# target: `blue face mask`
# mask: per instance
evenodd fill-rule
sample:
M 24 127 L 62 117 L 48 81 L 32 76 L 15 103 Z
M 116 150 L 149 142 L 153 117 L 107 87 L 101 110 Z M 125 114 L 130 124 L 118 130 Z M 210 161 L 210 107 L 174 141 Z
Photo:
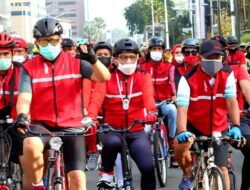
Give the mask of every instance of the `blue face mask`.
M 1 71 L 5 71 L 9 69 L 11 67 L 12 63 L 11 58 L 6 58 L 4 59 L 0 59 L 0 69 Z
M 39 45 L 40 54 L 46 59 L 49 60 L 54 60 L 56 57 L 57 59 L 57 57 L 61 51 L 61 46 L 59 42 L 58 45 L 54 46 L 49 43 L 47 47 L 46 45 L 45 47 Z

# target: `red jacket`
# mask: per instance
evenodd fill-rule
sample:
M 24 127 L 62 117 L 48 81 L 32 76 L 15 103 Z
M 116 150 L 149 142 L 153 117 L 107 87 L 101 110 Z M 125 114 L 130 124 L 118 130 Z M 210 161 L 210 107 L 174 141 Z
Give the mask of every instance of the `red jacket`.
M 0 96 L 0 113 L 5 116 L 8 115 L 9 115 L 14 119 L 16 118 L 17 114 L 16 107 L 18 92 L 18 85 L 20 70 L 20 68 L 16 66 L 14 67 L 12 66 L 7 72 L 5 76 L 0 75 L 0 83 L 1 87 Z M 10 94 L 13 89 L 13 102 L 10 102 Z M 12 90 L 10 86 L 13 84 L 14 85 Z
M 141 71 L 137 71 L 133 74 L 127 77 L 119 71 L 115 70 L 111 75 L 111 79 L 105 83 L 97 83 L 94 94 L 97 98 L 93 97 L 94 100 L 98 100 L 101 102 L 93 102 L 94 105 L 91 104 L 89 108 L 89 115 L 96 118 L 98 111 L 98 105 L 103 105 L 104 118 L 104 122 L 110 125 L 115 128 L 122 129 L 126 128 L 132 124 L 134 120 L 142 120 L 145 118 L 144 111 L 144 107 L 148 111 L 156 111 L 155 103 L 153 97 L 153 88 L 150 75 Z M 131 84 L 132 86 L 131 96 L 128 110 L 124 110 L 122 106 L 122 98 L 129 98 L 131 88 Z M 143 129 L 143 125 L 137 125 L 130 131 L 137 131 Z M 120 84 L 121 94 L 120 94 L 119 90 L 118 83 Z M 118 82 L 116 81 L 118 76 Z
M 80 63 L 79 59 L 75 59 L 70 53 L 61 52 L 58 58 L 54 64 L 49 63 L 40 55 L 31 60 L 27 61 L 23 66 L 31 78 L 32 86 L 32 100 L 30 108 L 31 121 L 40 121 L 52 127 L 66 128 L 67 127 L 81 127 L 82 113 L 82 77 L 80 69 Z
M 143 70 L 151 74 L 153 84 L 154 88 L 154 97 L 156 101 L 162 101 L 164 100 L 171 99 L 174 94 L 171 87 L 170 82 L 170 69 L 172 65 L 162 60 L 160 63 L 155 62 L 151 61 L 141 64 L 142 71 Z
M 235 78 L 237 82 L 237 100 L 239 105 L 239 109 L 242 110 L 244 109 L 244 105 L 243 94 L 240 87 L 239 82 L 242 80 L 249 80 L 248 73 L 239 65 L 229 65 L 232 70 L 233 70 Z
M 222 131 L 226 130 L 228 126 L 227 121 L 227 109 L 226 102 L 224 96 L 226 96 L 226 85 L 228 85 L 227 90 L 231 88 L 230 84 L 236 85 L 234 80 L 228 80 L 231 71 L 229 67 L 225 67 L 220 71 L 216 74 L 216 78 L 214 83 L 211 88 L 209 81 L 211 77 L 202 71 L 200 65 L 195 69 L 193 70 L 185 76 L 188 84 L 188 90 L 182 85 L 186 83 L 181 81 L 180 81 L 177 98 L 177 105 L 179 106 L 182 98 L 186 99 L 185 94 L 190 88 L 190 93 L 188 111 L 188 120 L 194 127 L 205 135 L 211 135 L 211 132 L 216 131 Z
M 231 64 L 235 65 L 240 64 L 238 65 L 246 64 L 246 58 L 244 53 L 238 50 L 239 51 L 237 51 L 234 53 L 229 52 L 227 57 L 225 61 L 225 63 L 227 63 L 231 65 Z

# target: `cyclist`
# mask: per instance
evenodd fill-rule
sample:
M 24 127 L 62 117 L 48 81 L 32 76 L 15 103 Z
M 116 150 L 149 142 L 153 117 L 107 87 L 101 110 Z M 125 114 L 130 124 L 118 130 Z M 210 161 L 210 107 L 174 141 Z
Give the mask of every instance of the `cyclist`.
M 140 58 L 138 59 L 138 63 L 141 64 L 143 64 L 145 62 L 146 56 L 148 52 L 148 45 L 147 44 L 143 44 L 140 50 Z
M 200 48 L 201 64 L 181 78 L 178 88 L 177 95 L 177 109 L 178 117 L 177 121 L 178 133 L 175 144 L 175 157 L 183 172 L 183 178 L 179 186 L 180 190 L 192 189 L 192 174 L 191 169 L 192 165 L 192 161 L 189 149 L 191 148 L 194 136 L 206 135 L 209 136 L 216 132 L 226 133 L 228 127 L 226 114 L 227 110 L 232 121 L 232 127 L 227 134 L 238 140 L 242 137 L 239 125 L 239 109 L 236 98 L 236 88 L 234 75 L 228 66 L 223 66 L 222 57 L 224 55 L 223 50 L 219 42 L 213 40 L 209 40 L 202 43 Z M 220 167 L 224 175 L 227 188 L 229 190 L 230 188 L 229 178 L 227 168 L 227 162 L 228 144 L 223 144 L 220 146 L 214 146 L 215 164 Z
M 135 119 L 144 120 L 144 107 L 147 111 L 146 121 L 149 123 L 155 123 L 157 118 L 155 114 L 149 112 L 156 111 L 156 109 L 153 97 L 153 88 L 150 75 L 136 68 L 138 59 L 139 49 L 137 44 L 133 40 L 126 38 L 117 41 L 114 45 L 113 52 L 114 60 L 116 65 L 111 72 L 111 80 L 105 83 L 104 89 L 105 91 L 100 93 L 99 96 L 103 103 L 104 123 L 107 123 L 113 127 L 119 129 L 125 129 L 129 127 Z M 137 165 L 141 173 L 141 189 L 144 190 L 148 189 L 152 190 L 156 188 L 156 184 L 155 177 L 152 154 L 149 142 L 141 124 L 138 124 L 126 134 L 125 133 L 131 157 Z M 101 139 L 103 146 L 101 158 L 102 158 L 103 171 L 99 180 L 98 185 L 105 184 L 110 187 L 114 187 L 113 178 L 113 169 L 117 154 L 117 153 L 121 151 L 122 145 L 121 135 L 116 132 L 111 131 L 102 134 Z M 89 114 L 93 116 L 97 115 L 99 109 L 89 110 Z M 95 93 L 99 93 L 99 89 L 95 89 Z
M 82 76 L 97 81 L 104 81 L 109 79 L 110 75 L 108 71 L 97 59 L 90 49 L 86 50 L 88 48 L 82 46 L 79 50 L 80 54 L 75 58 L 70 54 L 62 51 L 61 47 L 62 39 L 61 35 L 63 31 L 62 25 L 55 19 L 50 17 L 46 17 L 37 21 L 33 29 L 33 35 L 36 41 L 35 42 L 39 48 L 40 54 L 33 59 L 26 62 L 22 67 L 19 85 L 19 93 L 17 105 L 17 109 L 18 117 L 14 125 L 20 133 L 25 133 L 28 121 L 28 114 L 30 114 L 30 119 L 32 123 L 37 123 L 52 131 L 62 130 L 69 127 L 77 128 L 82 127 L 81 120 L 83 118 L 81 105 L 82 100 L 81 96 L 82 92 Z M 26 153 L 21 156 L 21 162 L 24 174 L 24 183 L 27 185 L 23 188 L 28 190 L 45 189 L 42 180 L 44 162 L 43 157 L 43 151 L 48 142 L 48 138 L 41 138 L 27 133 L 23 145 L 23 151 Z M 86 189 L 85 184 L 85 176 L 83 171 L 83 167 L 85 162 L 83 155 L 85 155 L 84 145 L 84 141 L 82 137 L 63 137 L 63 148 L 66 174 L 69 178 L 69 185 L 71 189 L 78 190 Z M 78 59 L 87 60 L 90 64 L 82 62 Z
M 238 64 L 242 66 L 243 68 L 247 70 L 246 65 L 246 61 L 245 54 L 241 51 L 239 51 L 238 46 L 238 39 L 234 36 L 228 36 L 226 40 L 227 43 L 228 55 L 225 62 L 231 65 L 236 64 L 236 65 Z
M 63 38 L 62 47 L 62 48 L 64 52 L 68 52 L 72 54 L 74 57 L 76 54 L 76 44 L 72 39 L 68 38 Z
M 176 109 L 175 105 L 170 103 L 164 104 L 159 104 L 164 100 L 172 101 L 176 101 L 176 94 L 174 86 L 174 79 L 170 77 L 171 69 L 175 68 L 171 64 L 163 60 L 163 54 L 165 47 L 162 39 L 156 37 L 149 39 L 149 46 L 148 50 L 147 61 L 143 64 L 141 64 L 141 68 L 147 72 L 151 74 L 152 79 L 154 88 L 154 97 L 157 105 L 159 103 L 158 109 L 160 110 L 162 114 L 168 116 L 164 120 L 164 124 L 167 128 L 169 144 L 172 151 L 173 149 L 173 141 L 175 136 L 176 130 Z
M 14 55 L 13 50 L 15 46 L 14 38 L 7 33 L 1 32 L 0 35 L 0 79 L 1 87 L 0 94 L 0 119 L 6 119 L 7 115 L 16 120 L 17 114 L 16 109 L 16 105 L 18 93 L 18 83 L 20 71 L 20 65 L 14 64 L 12 60 Z M 22 144 L 23 136 L 22 134 L 18 134 L 12 127 L 7 131 L 10 135 L 12 142 L 11 151 L 11 155 L 10 160 L 18 162 L 18 156 L 22 154 L 22 148 L 20 145 Z
M 28 61 L 28 45 L 27 43 L 24 39 L 20 38 L 16 38 L 18 37 L 14 38 L 15 48 L 14 46 L 13 53 L 13 62 L 15 62 L 17 64 L 23 64 L 27 59 Z
M 187 72 L 196 67 L 199 63 L 199 44 L 198 40 L 191 38 L 187 38 L 189 39 L 184 40 L 181 45 L 181 51 L 184 56 L 183 60 L 180 52 L 177 48 L 177 51 L 180 56 L 178 64 L 175 69 L 174 74 L 174 78 L 175 86 L 177 89 L 179 81 L 181 77 L 182 76 Z
M 86 137 L 86 143 L 88 151 L 87 153 L 88 157 L 88 162 L 87 160 L 86 168 L 89 170 L 95 170 L 97 167 L 97 163 L 99 155 L 98 153 L 97 146 L 96 136 L 94 133 L 94 135 Z M 99 41 L 94 47 L 94 51 L 98 59 L 108 68 L 110 67 L 112 56 L 112 48 L 111 44 L 108 43 L 103 41 Z M 88 111 L 89 105 L 90 107 L 91 102 L 95 102 L 98 100 L 98 96 L 97 98 L 94 93 L 96 84 L 96 82 L 88 80 L 89 79 L 84 79 L 84 106 Z M 101 109 L 99 106 L 99 114 L 101 114 Z
M 246 54 L 246 43 L 241 43 L 239 46 L 239 51 L 244 52 L 242 53 Z

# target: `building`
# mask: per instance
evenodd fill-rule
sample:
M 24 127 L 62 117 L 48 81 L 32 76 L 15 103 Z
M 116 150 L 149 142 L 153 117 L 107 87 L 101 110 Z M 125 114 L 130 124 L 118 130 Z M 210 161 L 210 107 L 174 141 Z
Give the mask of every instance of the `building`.
M 5 31 L 9 31 L 10 29 L 10 10 L 9 1 L 7 0 L 1 0 L 0 13 L 0 32 Z
M 85 1 L 83 0 L 46 0 L 46 7 L 47 13 L 48 15 L 53 17 L 71 21 L 72 28 L 72 37 L 75 38 L 80 37 L 84 22 L 85 22 Z
M 32 33 L 33 27 L 38 19 L 39 19 L 46 16 L 45 1 L 46 0 L 10 0 L 11 10 L 11 29 L 12 33 L 23 38 L 28 42 L 33 42 L 33 37 Z

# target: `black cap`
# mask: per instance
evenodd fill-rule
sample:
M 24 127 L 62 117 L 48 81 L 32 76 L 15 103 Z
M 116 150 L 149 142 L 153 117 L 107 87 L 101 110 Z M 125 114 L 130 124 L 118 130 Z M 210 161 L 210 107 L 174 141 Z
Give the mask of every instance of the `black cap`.
M 75 46 L 75 44 L 73 40 L 69 38 L 64 38 L 63 41 L 62 46 L 71 46 L 69 47 Z
M 221 43 L 217 42 L 219 41 L 212 40 L 208 40 L 206 41 L 205 41 L 201 44 L 200 49 L 200 55 L 203 56 L 208 56 L 216 54 L 224 55 L 223 49 L 222 48 Z
M 220 42 L 223 47 L 226 47 L 227 45 L 226 39 L 223 37 L 218 35 L 213 37 L 209 40 L 214 40 Z

